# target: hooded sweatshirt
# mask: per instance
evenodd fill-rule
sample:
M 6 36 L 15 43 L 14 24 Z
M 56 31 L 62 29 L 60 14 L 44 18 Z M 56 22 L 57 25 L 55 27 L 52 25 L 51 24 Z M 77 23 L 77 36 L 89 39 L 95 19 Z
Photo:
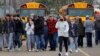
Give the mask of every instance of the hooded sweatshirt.
M 59 21 L 55 24 L 57 25 L 55 26 L 58 30 L 58 36 L 69 37 L 69 25 L 67 21 Z

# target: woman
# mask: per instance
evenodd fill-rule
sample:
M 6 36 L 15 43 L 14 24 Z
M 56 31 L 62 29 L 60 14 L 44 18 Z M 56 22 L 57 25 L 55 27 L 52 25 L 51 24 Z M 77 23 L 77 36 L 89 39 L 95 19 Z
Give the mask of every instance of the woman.
M 77 34 L 78 32 L 77 33 L 78 27 L 75 19 L 73 19 L 71 23 L 71 37 L 73 38 L 70 38 L 74 40 L 73 41 L 70 45 L 70 46 L 71 50 L 70 48 L 71 53 L 73 48 L 71 48 L 73 46 L 75 45 L 75 52 L 78 52 L 77 48 L 78 50 L 78 42 L 77 44 L 78 36 Z M 73 44 L 74 42 L 74 45 Z
M 34 39 L 33 40 L 34 30 L 33 32 L 34 28 L 34 24 L 32 20 L 33 19 L 29 19 L 27 23 L 26 24 L 25 31 L 26 29 L 27 41 L 27 49 L 29 52 L 32 51 L 32 46 Z
M 78 47 L 83 47 L 83 38 L 85 35 L 85 29 L 81 18 L 79 18 L 78 21 Z
M 68 56 L 68 43 L 69 31 L 69 26 L 68 22 L 65 21 L 65 17 L 61 16 L 60 15 L 60 20 L 57 22 L 55 27 L 58 29 L 58 33 L 59 41 L 59 51 L 60 51 L 58 55 L 61 56 L 62 56 L 62 52 L 61 54 L 62 50 L 63 43 L 64 41 L 64 45 L 66 50 L 65 56 Z

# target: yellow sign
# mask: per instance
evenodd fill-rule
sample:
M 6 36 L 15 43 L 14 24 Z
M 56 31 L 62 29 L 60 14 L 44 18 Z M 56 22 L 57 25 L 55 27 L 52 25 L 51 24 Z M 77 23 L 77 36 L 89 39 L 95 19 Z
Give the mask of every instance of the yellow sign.
M 39 8 L 39 3 L 27 3 L 26 6 L 27 4 L 27 8 Z
M 82 4 L 80 3 L 74 3 L 76 9 L 77 8 L 87 8 L 87 3 Z

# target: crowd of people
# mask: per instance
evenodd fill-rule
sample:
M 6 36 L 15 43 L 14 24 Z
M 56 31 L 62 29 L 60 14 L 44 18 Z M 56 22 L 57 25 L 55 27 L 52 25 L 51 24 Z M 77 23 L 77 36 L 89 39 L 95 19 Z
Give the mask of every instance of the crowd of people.
M 27 51 L 31 52 L 32 51 L 45 51 L 48 47 L 48 43 L 50 48 L 49 52 L 50 51 L 56 51 L 57 47 L 59 48 L 59 54 L 57 55 L 62 56 L 62 51 L 63 43 L 64 41 L 65 52 L 66 50 L 65 55 L 68 56 L 68 52 L 70 51 L 71 53 L 73 50 L 72 46 L 75 45 L 75 52 L 78 52 L 78 47 L 84 47 L 84 43 L 83 38 L 86 37 L 87 44 L 87 48 L 88 47 L 92 48 L 93 44 L 92 46 L 92 40 L 93 30 L 95 30 L 96 34 L 95 32 L 96 37 L 95 35 L 95 42 L 97 46 L 99 42 L 100 44 L 100 36 L 99 38 L 100 32 L 100 20 L 96 20 L 95 22 L 91 21 L 91 18 L 90 17 L 86 17 L 86 21 L 84 23 L 81 18 L 82 17 L 77 16 L 71 20 L 70 19 L 68 15 L 66 16 L 59 15 L 59 16 L 60 17 L 56 18 L 52 15 L 51 15 L 47 18 L 45 18 L 41 16 L 34 15 L 31 17 L 26 18 L 28 19 L 27 22 L 23 22 L 19 15 L 13 15 L 7 14 L 4 18 L 0 18 L 0 49 L 2 52 L 2 48 L 5 47 L 6 47 L 8 51 L 12 51 L 16 49 L 18 50 L 22 50 L 21 49 L 23 43 L 21 39 L 21 36 L 24 34 L 26 38 L 26 47 Z M 73 41 L 72 43 L 70 39 L 74 40 Z

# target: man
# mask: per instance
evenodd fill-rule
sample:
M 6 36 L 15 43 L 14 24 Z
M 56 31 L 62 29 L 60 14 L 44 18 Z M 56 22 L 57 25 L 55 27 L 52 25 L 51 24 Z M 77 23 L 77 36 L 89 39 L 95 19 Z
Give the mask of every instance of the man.
M 1 17 L 0 19 L 0 51 L 2 51 L 3 45 L 3 21 Z
M 19 48 L 17 49 L 20 50 L 21 44 L 21 36 L 23 28 L 23 26 L 22 22 L 19 17 L 19 15 L 15 15 L 14 20 L 14 41 L 15 47 Z
M 36 46 L 37 50 L 35 51 L 40 51 L 44 50 L 44 43 L 45 45 L 44 38 L 44 18 L 39 16 L 37 16 L 35 15 L 33 19 L 35 28 L 34 29 L 35 36 L 36 40 Z
M 87 39 L 87 47 L 92 47 L 92 35 L 93 27 L 93 23 L 89 17 L 85 18 L 87 19 L 86 22 L 84 22 L 85 31 Z
M 6 41 L 7 39 L 8 51 L 12 51 L 13 49 L 13 40 L 14 28 L 14 24 L 13 20 L 12 20 L 10 15 L 8 15 L 10 14 L 6 15 L 6 18 L 4 22 L 4 32 L 6 35 L 6 39 L 7 37 Z
M 100 20 L 96 20 L 95 23 L 94 27 L 95 27 L 96 36 L 95 41 L 95 42 L 97 46 L 99 42 L 100 44 Z
M 48 21 L 47 19 L 48 32 L 49 39 L 50 43 L 50 51 L 55 51 L 57 46 L 57 28 L 56 30 L 55 26 L 57 22 L 57 21 L 53 16 L 49 16 Z

